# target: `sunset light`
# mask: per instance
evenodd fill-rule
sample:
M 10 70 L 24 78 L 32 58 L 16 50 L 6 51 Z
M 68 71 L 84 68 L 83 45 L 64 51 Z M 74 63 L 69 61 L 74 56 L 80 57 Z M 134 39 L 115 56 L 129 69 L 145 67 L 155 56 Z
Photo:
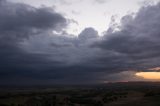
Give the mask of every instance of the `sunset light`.
M 136 76 L 141 77 L 145 79 L 156 80 L 160 80 L 160 72 L 140 72 L 136 73 Z

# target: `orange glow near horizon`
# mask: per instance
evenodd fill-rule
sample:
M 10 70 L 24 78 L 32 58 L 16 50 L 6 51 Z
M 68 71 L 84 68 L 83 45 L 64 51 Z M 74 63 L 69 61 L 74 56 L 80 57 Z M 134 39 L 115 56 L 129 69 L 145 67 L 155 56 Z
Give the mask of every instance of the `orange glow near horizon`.
M 160 80 L 160 72 L 137 72 L 135 75 L 139 77 L 141 77 L 145 79 L 154 80 Z

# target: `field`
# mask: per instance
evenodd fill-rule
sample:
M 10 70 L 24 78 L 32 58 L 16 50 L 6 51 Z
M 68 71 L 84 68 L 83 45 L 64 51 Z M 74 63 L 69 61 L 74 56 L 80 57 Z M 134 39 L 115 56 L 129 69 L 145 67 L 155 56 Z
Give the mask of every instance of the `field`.
M 0 92 L 0 106 L 160 106 L 160 83 L 158 82 L 127 82 L 125 83 L 111 83 L 99 85 L 83 85 L 75 86 L 77 85 L 71 86 L 56 86 L 44 87 L 40 86 L 34 87 L 1 87 Z

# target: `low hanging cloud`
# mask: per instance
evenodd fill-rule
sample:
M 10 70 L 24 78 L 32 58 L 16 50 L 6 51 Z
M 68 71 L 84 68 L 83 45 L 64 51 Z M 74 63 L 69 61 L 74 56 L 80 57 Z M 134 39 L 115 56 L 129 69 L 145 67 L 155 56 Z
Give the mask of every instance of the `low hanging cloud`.
M 30 76 L 34 75 L 32 70 L 36 70 L 39 66 L 40 64 L 44 66 L 47 66 L 48 61 L 44 58 L 46 54 L 34 54 L 28 53 L 24 50 L 22 49 L 23 47 L 21 43 L 33 36 L 39 35 L 39 33 L 45 33 L 49 31 L 50 30 L 55 31 L 59 31 L 63 29 L 67 24 L 67 19 L 62 16 L 61 14 L 57 13 L 53 10 L 50 8 L 35 8 L 26 4 L 14 3 L 7 2 L 6 0 L 0 0 L 0 50 L 1 48 L 0 55 L 0 69 L 1 83 L 9 83 L 10 79 L 15 79 L 21 76 L 23 77 L 26 76 L 30 77 Z M 56 64 L 58 62 L 52 62 Z
M 119 31 L 114 31 L 115 26 L 110 28 L 108 32 L 100 37 L 97 31 L 93 28 L 86 28 L 77 36 L 73 36 L 63 31 L 69 25 L 68 20 L 62 15 L 54 10 L 50 8 L 36 8 L 25 4 L 8 2 L 4 0 L 0 0 L 0 59 L 0 84 L 44 84 L 83 83 L 100 83 L 106 81 L 118 81 L 123 79 L 130 80 L 135 79 L 133 75 L 136 71 L 153 71 L 149 70 L 159 66 L 160 56 L 160 42 L 160 16 L 159 12 L 160 8 L 160 4 L 154 5 L 149 5 L 140 9 L 139 12 L 133 15 L 128 15 L 124 16 L 121 20 L 121 24 L 119 27 L 118 25 Z M 127 72 L 129 73 L 127 78 L 123 78 Z M 21 80 L 18 83 L 17 80 Z

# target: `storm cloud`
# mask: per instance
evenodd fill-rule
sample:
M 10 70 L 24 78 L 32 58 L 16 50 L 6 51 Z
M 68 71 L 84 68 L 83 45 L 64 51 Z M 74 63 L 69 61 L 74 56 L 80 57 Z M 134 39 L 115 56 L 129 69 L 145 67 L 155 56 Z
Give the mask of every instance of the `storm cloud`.
M 100 42 L 98 47 L 102 48 L 103 50 L 110 51 L 124 55 L 128 58 L 133 65 L 133 63 L 138 64 L 133 67 L 135 67 L 140 66 L 139 70 L 143 69 L 144 66 L 147 70 L 148 67 L 155 67 L 159 65 L 160 47 L 160 42 L 159 44 L 160 38 L 160 34 L 159 27 L 160 29 L 160 24 L 158 21 L 160 18 L 159 10 L 160 8 L 160 4 L 158 4 L 154 6 L 149 6 L 141 8 L 138 13 L 134 15 L 130 15 L 124 16 L 121 20 L 121 22 L 120 31 L 113 32 L 108 34 L 104 35 L 104 40 L 101 42 Z
M 150 69 L 159 66 L 160 56 L 160 12 L 159 14 L 160 7 L 160 3 L 155 5 L 149 5 L 141 8 L 137 13 L 133 14 L 129 14 L 123 17 L 120 24 L 117 28 L 111 26 L 106 32 L 103 36 L 99 36 L 97 31 L 93 28 L 85 28 L 78 36 L 74 36 L 67 33 L 65 29 L 69 23 L 68 19 L 63 16 L 62 14 L 58 13 L 53 9 L 48 7 L 44 7 L 36 8 L 29 5 L 24 4 L 20 3 L 14 3 L 8 2 L 4 0 L 0 0 L 0 70 L 0 84 L 42 84 L 79 83 L 101 83 L 107 81 L 117 81 L 123 79 L 131 80 L 132 78 L 135 79 L 133 75 L 136 71 L 152 71 L 148 69 Z M 129 75 L 129 77 L 125 78 L 123 77 Z M 126 75 L 127 71 L 130 73 Z M 114 29 L 119 29 L 118 31 Z M 119 77 L 114 77 L 117 75 Z

